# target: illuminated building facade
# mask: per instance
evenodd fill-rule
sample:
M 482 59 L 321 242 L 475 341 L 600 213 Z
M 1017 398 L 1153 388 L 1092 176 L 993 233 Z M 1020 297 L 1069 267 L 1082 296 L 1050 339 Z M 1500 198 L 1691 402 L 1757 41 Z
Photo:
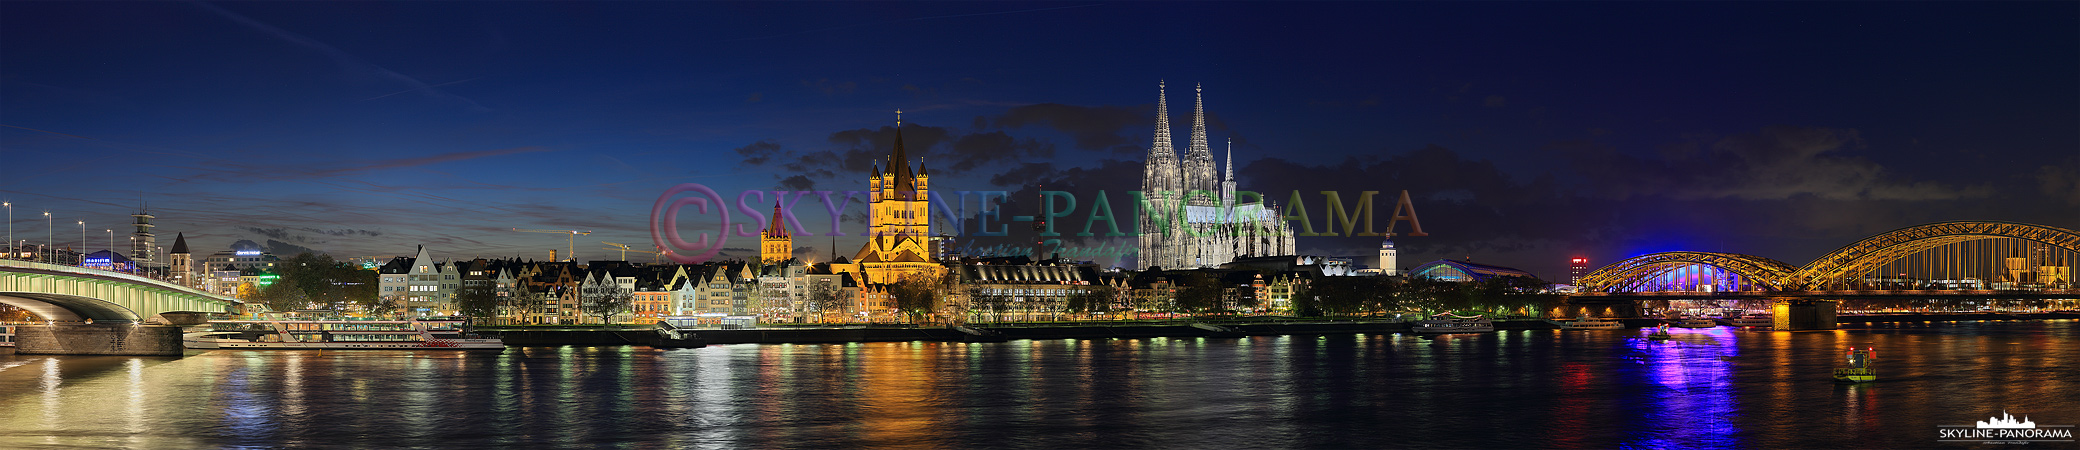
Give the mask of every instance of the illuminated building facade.
M 250 248 L 236 248 L 232 250 L 216 252 L 200 261 L 198 271 L 207 273 L 201 275 L 205 290 L 225 295 L 235 295 L 239 283 L 240 273 L 246 269 L 257 269 L 266 270 L 271 269 L 278 260 L 273 254 Z
M 1398 251 L 1395 246 L 1394 242 L 1390 239 L 1385 239 L 1379 251 L 1379 268 L 1383 276 L 1395 276 L 1400 275 L 1400 271 L 1398 267 Z
M 1582 278 L 1590 272 L 1588 265 L 1588 260 L 1585 258 L 1577 257 L 1570 259 L 1569 270 L 1569 285 L 1578 286 Z
M 1204 117 L 1203 90 L 1199 90 L 1190 145 L 1182 159 L 1175 151 L 1168 119 L 1166 94 L 1159 83 L 1159 98 L 1154 140 L 1145 161 L 1142 193 L 1147 204 L 1140 214 L 1138 264 L 1143 269 L 1154 267 L 1177 269 L 1215 267 L 1241 257 L 1295 255 L 1294 233 L 1279 216 L 1275 207 L 1258 196 L 1251 201 L 1238 203 L 1232 163 L 1232 145 L 1229 151 L 1224 176 L 1216 178 L 1216 166 L 1208 143 Z
M 104 250 L 85 255 L 82 260 L 82 267 L 123 272 L 130 272 L 135 270 L 134 261 L 110 250 Z

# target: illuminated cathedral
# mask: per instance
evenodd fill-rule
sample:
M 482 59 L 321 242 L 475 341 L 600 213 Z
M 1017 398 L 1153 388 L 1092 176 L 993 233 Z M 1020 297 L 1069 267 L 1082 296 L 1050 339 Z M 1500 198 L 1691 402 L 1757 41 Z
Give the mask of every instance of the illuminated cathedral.
M 1232 164 L 1232 143 L 1222 177 L 1216 178 L 1216 165 L 1208 144 L 1204 115 L 1203 88 L 1195 89 L 1196 101 L 1190 146 L 1181 159 L 1175 150 L 1168 119 L 1166 94 L 1159 83 L 1159 98 L 1154 140 L 1145 162 L 1142 192 L 1148 204 L 1141 214 L 1138 266 L 1142 268 L 1184 269 L 1219 266 L 1238 258 L 1295 254 L 1294 234 L 1273 205 L 1265 202 L 1260 196 L 1239 204 Z

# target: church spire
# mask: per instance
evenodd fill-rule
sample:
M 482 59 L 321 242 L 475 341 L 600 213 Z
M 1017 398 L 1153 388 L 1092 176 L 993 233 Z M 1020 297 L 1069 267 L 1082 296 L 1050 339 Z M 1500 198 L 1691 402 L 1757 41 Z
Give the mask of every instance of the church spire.
M 1195 92 L 1194 123 L 1190 151 L 1195 152 L 1210 150 L 1207 139 L 1207 134 L 1204 117 L 1203 96 L 1203 85 L 1196 85 Z
M 786 238 L 791 237 L 791 231 L 787 226 L 782 215 L 782 205 L 777 200 L 773 210 L 772 219 L 765 233 L 765 237 L 770 238 Z
M 901 123 L 900 116 L 901 112 L 897 109 L 897 124 L 895 130 L 895 136 L 892 154 L 890 158 L 888 173 L 892 178 L 897 194 L 901 198 L 907 199 L 913 196 L 916 189 L 916 184 L 914 176 L 909 167 L 900 129 Z
M 1166 155 L 1174 157 L 1176 153 L 1173 147 L 1174 143 L 1172 138 L 1170 125 L 1168 120 L 1166 86 L 1165 82 L 1159 80 L 1159 94 L 1157 115 L 1155 127 L 1154 141 L 1150 149 L 1151 158 L 1160 155 Z
M 1232 162 L 1232 138 L 1227 138 L 1227 151 L 1225 157 L 1225 161 L 1223 165 L 1224 169 L 1224 181 L 1234 181 Z

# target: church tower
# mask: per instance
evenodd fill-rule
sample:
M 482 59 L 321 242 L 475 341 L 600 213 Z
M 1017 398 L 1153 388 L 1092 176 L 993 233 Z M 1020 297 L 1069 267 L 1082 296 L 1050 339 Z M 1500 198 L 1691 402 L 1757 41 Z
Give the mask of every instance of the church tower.
M 169 275 L 175 283 L 183 286 L 196 287 L 201 286 L 194 272 L 192 257 L 184 238 L 184 233 L 177 233 L 176 239 L 169 252 L 171 266 Z
M 781 205 L 776 201 L 771 221 L 761 237 L 761 261 L 768 265 L 776 265 L 791 258 L 794 248 L 791 233 L 781 214 Z
M 1176 255 L 1180 253 L 1180 239 L 1173 226 L 1184 218 L 1174 217 L 1180 209 L 1178 204 L 1181 200 L 1182 176 L 1168 120 L 1166 86 L 1159 81 L 1159 93 L 1153 142 L 1146 157 L 1142 190 L 1145 205 L 1140 213 L 1139 226 L 1138 265 L 1144 269 L 1154 266 L 1173 268 L 1178 265 Z
M 892 154 L 887 161 L 886 173 L 877 166 L 869 180 L 870 235 L 868 241 L 853 259 L 868 284 L 890 284 L 909 276 L 937 277 L 939 266 L 936 261 L 936 252 L 932 251 L 929 218 L 928 171 L 921 162 L 914 173 L 910 170 L 900 130 L 901 124 L 899 111 Z

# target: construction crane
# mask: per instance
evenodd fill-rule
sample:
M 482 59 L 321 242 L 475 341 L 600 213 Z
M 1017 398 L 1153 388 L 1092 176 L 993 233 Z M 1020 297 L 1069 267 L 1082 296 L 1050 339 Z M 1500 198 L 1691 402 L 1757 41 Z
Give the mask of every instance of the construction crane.
M 534 230 L 513 228 L 514 231 L 519 232 L 550 233 L 567 234 L 567 255 L 573 263 L 577 261 L 574 254 L 574 238 L 578 235 L 588 235 L 593 233 L 589 231 L 569 230 Z
M 661 252 L 646 251 L 640 250 L 635 250 L 628 244 L 615 243 L 602 241 L 602 243 L 609 245 L 608 250 L 617 250 L 621 252 L 621 261 L 627 261 L 626 254 L 628 252 L 648 253 L 653 255 L 653 263 L 661 262 L 661 256 L 667 253 Z

